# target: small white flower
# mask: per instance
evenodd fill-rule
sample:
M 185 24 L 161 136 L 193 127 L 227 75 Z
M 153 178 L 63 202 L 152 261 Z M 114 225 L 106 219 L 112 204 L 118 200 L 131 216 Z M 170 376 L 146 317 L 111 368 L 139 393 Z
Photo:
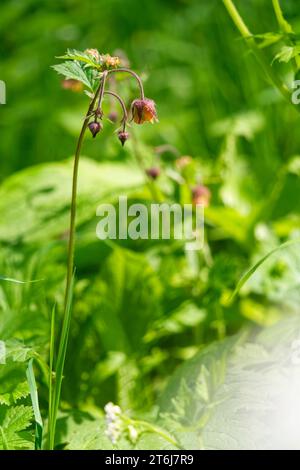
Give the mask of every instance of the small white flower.
M 113 444 L 116 444 L 121 434 L 122 430 L 122 411 L 119 406 L 115 405 L 111 402 L 110 402 L 105 405 L 104 409 L 106 414 L 105 418 L 107 429 L 106 427 L 105 435 L 110 439 Z

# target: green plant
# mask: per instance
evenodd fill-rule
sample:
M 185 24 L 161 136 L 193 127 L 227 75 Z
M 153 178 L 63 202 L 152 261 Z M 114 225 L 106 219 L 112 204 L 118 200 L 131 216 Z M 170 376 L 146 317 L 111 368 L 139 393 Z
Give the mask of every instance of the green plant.
M 120 73 L 130 74 L 137 81 L 141 97 L 132 101 L 130 108 L 134 122 L 141 124 L 145 122 L 154 122 L 156 118 L 155 102 L 145 97 L 141 79 L 135 72 L 128 68 L 120 67 L 120 58 L 107 55 L 101 55 L 96 49 L 89 49 L 83 52 L 72 50 L 68 50 L 66 55 L 59 57 L 66 60 L 64 63 L 53 67 L 57 72 L 65 76 L 66 80 L 74 80 L 80 82 L 86 87 L 90 102 L 78 140 L 74 158 L 70 219 L 70 225 L 68 241 L 67 275 L 65 292 L 63 320 L 62 328 L 54 371 L 53 370 L 54 329 L 51 329 L 50 374 L 49 385 L 49 438 L 49 447 L 53 450 L 54 444 L 57 416 L 59 406 L 64 367 L 67 349 L 71 318 L 74 277 L 74 252 L 78 178 L 80 154 L 86 130 L 89 128 L 94 138 L 100 132 L 103 127 L 101 123 L 104 113 L 102 107 L 102 102 L 105 95 L 113 96 L 121 106 L 123 115 L 121 121 L 121 128 L 117 134 L 123 146 L 129 136 L 126 130 L 128 115 L 124 101 L 116 92 L 105 90 L 111 74 Z M 53 371 L 55 378 L 53 389 L 51 384 Z

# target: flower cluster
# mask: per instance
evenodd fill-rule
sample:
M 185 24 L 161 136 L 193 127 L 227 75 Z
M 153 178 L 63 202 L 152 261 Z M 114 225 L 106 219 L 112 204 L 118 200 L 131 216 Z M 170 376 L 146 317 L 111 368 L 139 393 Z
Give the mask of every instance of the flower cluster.
M 122 432 L 122 411 L 119 406 L 115 405 L 111 402 L 110 402 L 105 405 L 104 410 L 106 415 L 105 418 L 106 424 L 106 428 L 105 435 L 110 439 L 113 444 L 116 444 Z
M 134 421 L 124 414 L 119 406 L 115 405 L 111 402 L 110 402 L 105 405 L 104 409 L 105 413 L 106 429 L 105 434 L 111 441 L 113 445 L 116 445 L 122 434 L 128 437 L 131 442 L 134 443 L 137 441 L 139 433 L 134 424 Z
M 109 96 L 111 100 L 116 100 L 121 107 L 122 111 L 121 126 L 116 133 L 123 147 L 129 136 L 126 128 L 129 124 L 130 120 L 137 124 L 142 124 L 146 122 L 152 123 L 157 121 L 157 114 L 154 100 L 145 97 L 142 81 L 138 74 L 131 69 L 122 65 L 125 62 L 118 57 L 107 54 L 102 54 L 96 49 L 87 49 L 83 52 L 72 50 L 68 50 L 67 55 L 60 57 L 69 61 L 53 67 L 60 73 L 64 74 L 66 78 L 61 85 L 66 89 L 74 91 L 80 91 L 84 85 L 86 86 L 90 85 L 88 93 L 91 98 L 91 107 L 88 114 L 86 124 L 94 139 L 103 128 L 102 121 L 104 115 L 102 103 L 105 96 Z M 123 73 L 129 75 L 135 79 L 139 88 L 139 97 L 134 99 L 129 106 L 129 113 L 121 96 L 115 92 L 116 81 L 112 77 L 117 73 Z M 116 122 L 118 118 L 114 109 L 107 116 L 112 122 Z M 78 80 L 73 79 L 78 75 Z M 111 83 L 114 87 L 108 87 Z

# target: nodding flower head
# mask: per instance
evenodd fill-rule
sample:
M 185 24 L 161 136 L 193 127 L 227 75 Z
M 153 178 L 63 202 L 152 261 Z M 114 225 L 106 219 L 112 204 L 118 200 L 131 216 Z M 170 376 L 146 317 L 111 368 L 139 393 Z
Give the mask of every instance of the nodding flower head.
M 148 168 L 146 171 L 146 173 L 151 179 L 156 180 L 159 176 L 161 172 L 160 168 L 158 167 L 151 167 L 153 168 Z
M 92 121 L 94 122 L 89 123 L 88 127 L 93 136 L 93 138 L 95 138 L 97 134 L 101 131 L 102 127 L 102 124 L 96 121 Z
M 132 113 L 132 118 L 136 124 L 142 124 L 145 122 L 149 122 L 153 123 L 153 122 L 157 121 L 157 115 L 155 103 L 153 100 L 146 98 L 142 99 L 138 99 L 134 100 L 131 107 Z
M 123 147 L 125 143 L 129 138 L 130 136 L 128 132 L 124 130 L 123 131 L 119 131 L 118 133 L 118 137 L 122 145 Z
M 208 207 L 210 202 L 211 196 L 211 192 L 206 186 L 202 185 L 198 185 L 192 189 L 192 201 L 194 205 L 201 205 L 205 207 Z

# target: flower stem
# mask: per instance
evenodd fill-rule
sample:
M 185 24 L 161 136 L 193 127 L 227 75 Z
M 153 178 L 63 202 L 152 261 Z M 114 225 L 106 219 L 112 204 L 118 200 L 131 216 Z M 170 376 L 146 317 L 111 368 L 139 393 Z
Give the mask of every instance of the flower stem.
M 130 420 L 132 425 L 137 425 L 142 427 L 144 431 L 148 431 L 157 434 L 177 448 L 180 449 L 180 446 L 178 442 L 161 428 L 148 422 L 141 420 Z
M 76 208 L 78 173 L 80 154 L 85 132 L 87 128 L 91 114 L 93 110 L 101 89 L 102 80 L 93 98 L 90 103 L 78 140 L 74 160 L 72 186 L 72 194 L 70 216 L 70 226 L 68 246 L 67 265 L 67 275 L 65 291 L 65 296 L 63 318 L 57 358 L 55 369 L 55 380 L 54 387 L 52 387 L 52 372 L 54 352 L 54 319 L 52 316 L 51 329 L 51 348 L 50 359 L 49 382 L 49 428 L 48 443 L 50 451 L 54 448 L 57 413 L 59 406 L 61 391 L 61 387 L 68 340 L 70 322 L 71 318 L 71 304 L 74 275 L 74 257 L 75 235 Z
M 140 92 L 140 98 L 143 100 L 145 98 L 143 85 L 141 79 L 138 74 L 131 70 L 132 69 L 124 68 L 118 68 L 116 69 L 112 69 L 107 72 L 110 73 L 114 73 L 123 72 L 131 74 L 137 81 L 139 86 Z
M 64 306 L 66 307 L 68 297 L 73 274 L 74 266 L 74 256 L 75 234 L 76 212 L 77 195 L 78 177 L 78 173 L 80 154 L 85 133 L 89 122 L 90 116 L 95 104 L 101 90 L 102 84 L 102 80 L 90 104 L 78 139 L 75 153 L 73 170 L 72 187 L 71 207 L 70 216 L 70 221 L 69 238 L 68 247 L 67 270 L 67 277 L 65 293 L 65 302 Z
M 293 31 L 291 26 L 285 19 L 280 5 L 280 1 L 278 0 L 272 0 L 274 10 L 278 24 L 282 31 L 288 34 L 292 33 Z
M 122 107 L 123 115 L 121 122 L 122 122 L 124 126 L 127 120 L 128 115 L 125 104 L 122 98 L 116 93 L 112 91 L 104 91 L 104 95 L 108 95 L 112 96 L 117 99 L 121 106 Z

